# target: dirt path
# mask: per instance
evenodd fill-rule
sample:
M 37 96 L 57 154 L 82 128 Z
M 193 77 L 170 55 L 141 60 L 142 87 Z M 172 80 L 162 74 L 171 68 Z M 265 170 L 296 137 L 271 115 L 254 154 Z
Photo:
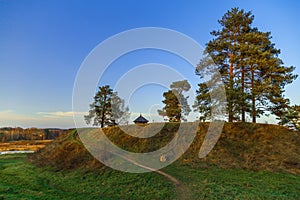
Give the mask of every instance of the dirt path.
M 179 193 L 180 197 L 180 199 L 185 200 L 186 198 L 186 192 L 183 186 L 180 181 L 171 175 L 164 172 L 160 170 L 156 170 L 158 171 L 153 171 L 164 176 L 173 182 Z
M 157 170 L 153 168 L 143 165 L 131 159 L 121 155 L 117 155 L 119 156 L 131 163 L 135 165 L 143 168 L 154 172 L 159 174 L 165 177 L 171 181 L 172 181 L 178 191 L 180 195 L 180 198 L 178 199 L 184 200 L 186 199 L 185 190 L 181 182 L 177 179 L 171 175 L 167 173 L 160 170 Z

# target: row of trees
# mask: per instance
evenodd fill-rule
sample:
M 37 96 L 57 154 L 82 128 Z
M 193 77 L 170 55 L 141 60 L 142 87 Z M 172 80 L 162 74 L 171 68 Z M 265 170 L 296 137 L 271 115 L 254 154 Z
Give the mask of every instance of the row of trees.
M 259 31 L 257 27 L 252 26 L 254 17 L 250 12 L 246 12 L 237 8 L 233 8 L 225 14 L 219 22 L 221 29 L 212 31 L 211 34 L 214 37 L 206 45 L 204 57 L 200 61 L 196 69 L 196 73 L 202 81 L 199 83 L 195 102 L 193 108 L 200 113 L 200 120 L 205 121 L 211 119 L 211 107 L 223 102 L 212 101 L 211 94 L 219 90 L 218 85 L 212 84 L 216 77 L 210 70 L 212 65 L 216 66 L 221 76 L 221 79 L 226 92 L 227 104 L 226 108 L 227 118 L 228 122 L 240 121 L 245 122 L 247 115 L 251 117 L 253 123 L 256 123 L 257 119 L 263 115 L 268 114 L 276 115 L 280 124 L 295 128 L 300 128 L 299 116 L 300 112 L 300 106 L 291 106 L 289 99 L 285 98 L 284 93 L 284 89 L 286 85 L 292 83 L 298 76 L 292 73 L 296 67 L 290 66 L 284 66 L 283 61 L 278 57 L 280 52 L 271 41 L 271 33 Z M 99 91 L 94 98 L 94 103 L 90 105 L 91 109 L 85 118 L 88 124 L 94 119 L 93 125 L 114 125 L 120 122 L 115 121 L 121 118 L 126 113 L 128 113 L 128 108 L 124 106 L 124 101 L 119 98 L 108 86 L 99 87 Z M 189 97 L 183 94 L 190 89 L 190 85 L 187 80 L 173 82 L 170 86 L 170 90 L 163 94 L 165 106 L 157 113 L 172 122 L 186 121 L 186 117 L 192 111 L 187 101 Z M 203 81 L 203 77 L 208 74 L 211 74 L 211 80 Z M 111 114 L 113 109 L 115 111 L 114 116 Z

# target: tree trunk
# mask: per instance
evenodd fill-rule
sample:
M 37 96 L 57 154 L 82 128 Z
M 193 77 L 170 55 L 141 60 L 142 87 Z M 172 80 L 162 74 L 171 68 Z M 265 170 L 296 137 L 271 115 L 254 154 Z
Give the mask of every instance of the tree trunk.
M 231 93 L 228 103 L 228 115 L 229 113 L 228 120 L 229 122 L 233 122 L 234 115 L 233 110 L 233 97 Z M 234 81 L 233 80 L 233 64 L 231 61 L 230 66 L 230 92 L 233 92 Z M 231 54 L 230 56 L 232 59 L 233 55 L 233 54 Z
M 252 102 L 252 113 L 251 111 L 252 117 L 252 122 L 255 123 L 256 123 L 256 106 L 255 101 L 254 86 L 254 72 L 252 68 L 251 72 L 252 76 L 251 78 L 252 94 L 252 98 L 251 96 Z
M 106 107 L 104 104 L 103 107 L 101 115 L 101 127 L 102 129 L 105 125 L 105 122 L 104 124 L 105 120 L 106 115 L 105 117 L 106 111 Z M 107 97 L 105 93 L 103 99 L 104 97 L 103 101 L 105 105 L 106 103 Z
M 242 66 L 242 75 L 241 79 L 242 83 L 242 108 L 241 113 L 242 111 L 242 122 L 245 122 L 245 94 L 244 90 L 245 86 L 245 82 L 244 78 L 245 80 L 244 66 Z
M 105 120 L 104 115 L 105 117 L 104 112 L 102 112 L 101 119 L 101 128 L 105 127 L 104 126 L 104 122 Z
M 256 123 L 256 112 L 255 99 L 254 94 L 252 94 L 252 123 Z

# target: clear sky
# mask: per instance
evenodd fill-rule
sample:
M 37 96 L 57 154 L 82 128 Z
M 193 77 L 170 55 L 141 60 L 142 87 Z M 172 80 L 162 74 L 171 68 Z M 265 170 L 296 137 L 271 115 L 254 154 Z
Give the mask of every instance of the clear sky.
M 300 3 L 296 1 L 273 1 L 249 0 L 171 1 L 152 0 L 148 1 L 135 0 L 121 1 L 113 0 L 103 1 L 35 0 L 0 0 L 0 126 L 43 127 L 74 127 L 72 116 L 72 94 L 74 81 L 78 70 L 82 62 L 92 49 L 101 42 L 113 35 L 129 29 L 143 27 L 162 27 L 172 29 L 183 33 L 194 39 L 203 46 L 211 39 L 209 32 L 220 27 L 217 22 L 225 12 L 233 7 L 239 7 L 252 12 L 255 16 L 254 25 L 263 31 L 271 31 L 273 37 L 272 41 L 282 52 L 280 56 L 286 65 L 292 65 L 297 67 L 295 72 L 300 75 L 300 26 L 299 22 L 300 16 Z M 165 89 L 157 86 L 144 87 L 144 93 L 141 89 L 133 96 L 132 101 L 139 102 L 141 98 L 149 100 L 151 96 L 158 94 Z M 300 104 L 300 78 L 291 85 L 286 88 L 286 96 L 291 99 L 293 103 Z M 154 59 L 157 52 L 148 51 L 151 58 L 136 55 L 134 58 L 142 58 L 133 65 L 127 65 L 133 67 L 137 64 L 141 64 L 145 61 L 160 61 Z M 146 112 L 157 107 L 143 108 L 139 104 L 135 103 L 136 107 L 131 109 L 133 113 Z M 106 82 L 112 81 L 118 69 L 116 68 L 107 74 Z M 160 104 L 161 97 L 149 101 L 149 105 Z M 120 63 L 122 59 L 115 63 Z

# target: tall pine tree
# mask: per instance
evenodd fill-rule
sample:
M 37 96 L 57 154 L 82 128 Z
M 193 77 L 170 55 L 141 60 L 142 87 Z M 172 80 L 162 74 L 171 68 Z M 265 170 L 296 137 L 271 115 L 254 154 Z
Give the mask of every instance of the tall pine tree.
M 113 126 L 126 122 L 129 116 L 129 108 L 125 106 L 124 100 L 119 97 L 116 92 L 113 92 L 109 85 L 107 85 L 99 87 L 99 91 L 95 94 L 94 98 L 94 102 L 90 104 L 90 109 L 88 115 L 84 116 L 86 123 L 90 125 L 93 120 L 92 126 L 99 126 L 102 128 L 106 126 Z
M 215 38 L 207 43 L 206 48 L 206 53 L 210 54 L 210 55 L 219 68 L 221 74 L 226 87 L 227 98 L 228 104 L 228 121 L 231 122 L 235 120 L 238 113 L 242 112 L 243 121 L 245 121 L 245 111 L 244 106 L 240 106 L 244 103 L 244 96 L 243 80 L 242 82 L 242 87 L 241 89 L 236 80 L 240 75 L 242 80 L 244 79 L 245 76 L 243 68 L 239 64 L 241 60 L 240 44 L 243 39 L 243 35 L 251 31 L 251 27 L 250 26 L 254 18 L 251 12 L 244 12 L 244 10 L 240 10 L 237 8 L 233 8 L 232 10 L 227 12 L 218 23 L 222 26 L 222 29 L 217 31 L 212 31 L 211 33 Z
M 284 87 L 292 82 L 297 76 L 293 74 L 295 67 L 285 67 L 281 59 L 277 58 L 280 52 L 271 41 L 271 36 L 270 32 L 262 32 L 257 29 L 252 27 L 254 17 L 250 12 L 246 12 L 237 8 L 233 8 L 225 14 L 219 22 L 222 27 L 221 30 L 210 32 L 215 38 L 207 43 L 205 51 L 210 55 L 219 69 L 225 85 L 228 103 L 227 107 L 228 115 L 228 121 L 231 122 L 235 120 L 245 121 L 247 112 L 252 118 L 252 122 L 256 123 L 256 118 L 268 111 L 276 115 L 280 118 L 284 116 L 284 112 L 280 110 L 288 107 L 288 100 L 284 98 Z M 197 99 L 200 104 L 203 100 L 207 101 L 207 90 L 201 85 L 199 85 L 198 95 Z M 202 59 L 199 65 L 205 65 Z M 196 74 L 199 74 L 199 70 L 197 67 Z

